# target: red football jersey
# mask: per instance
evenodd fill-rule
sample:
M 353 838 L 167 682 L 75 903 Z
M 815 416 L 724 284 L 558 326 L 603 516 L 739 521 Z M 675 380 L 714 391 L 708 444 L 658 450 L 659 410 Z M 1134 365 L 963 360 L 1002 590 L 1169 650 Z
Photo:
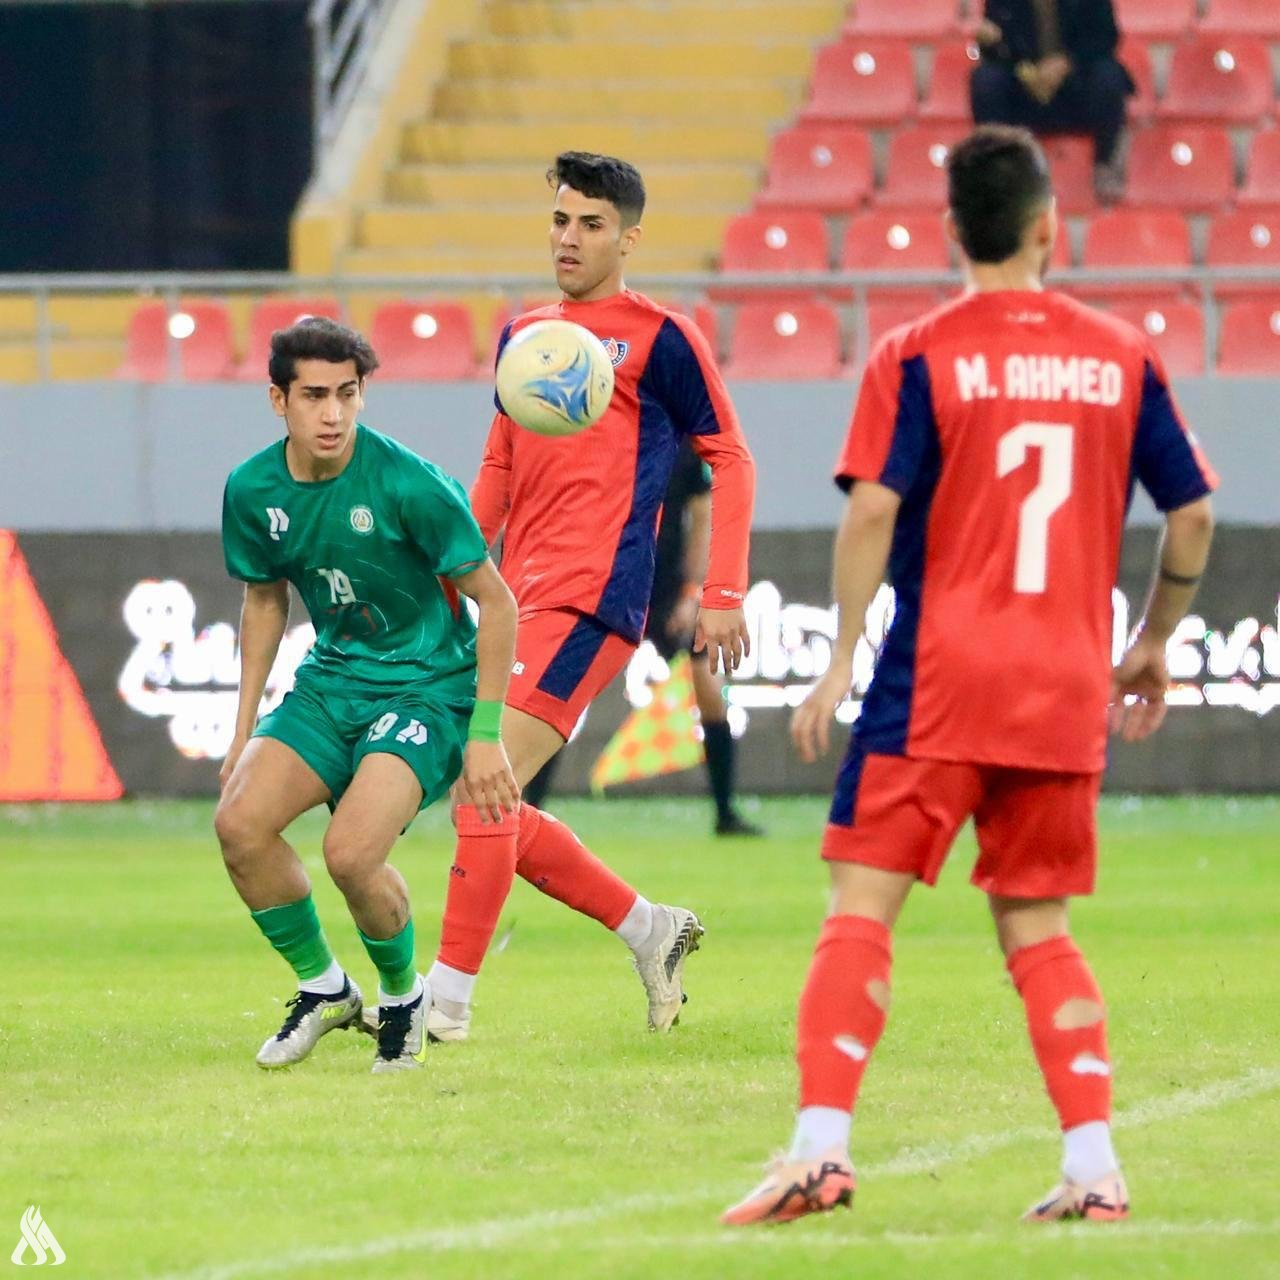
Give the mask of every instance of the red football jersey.
M 1217 479 L 1178 416 L 1158 357 L 1147 338 L 1127 324 L 1053 292 L 1008 291 L 968 294 L 887 335 L 870 357 L 835 479 L 846 490 L 856 478 L 879 482 L 903 496 L 889 563 L 898 604 L 856 731 L 865 750 L 923 758 L 1089 773 L 1104 766 L 1111 660 L 1112 602 L 1123 524 L 1135 479 L 1162 511 L 1177 508 L 1210 493 Z
M 693 322 L 629 290 L 594 303 L 559 302 L 519 316 L 504 329 L 498 356 L 512 334 L 538 319 L 561 318 L 583 325 L 603 341 L 614 362 L 615 388 L 608 409 L 597 424 L 572 438 L 547 438 L 518 427 L 498 406 L 471 499 L 477 520 L 490 545 L 505 525 L 501 570 L 522 609 L 572 608 L 595 617 L 612 630 L 636 642 L 641 638 L 653 580 L 657 524 L 679 444 L 685 436 L 712 470 L 712 532 L 709 564 L 702 599 L 705 608 L 739 607 L 746 592 L 749 537 L 754 498 L 754 465 L 708 344 Z

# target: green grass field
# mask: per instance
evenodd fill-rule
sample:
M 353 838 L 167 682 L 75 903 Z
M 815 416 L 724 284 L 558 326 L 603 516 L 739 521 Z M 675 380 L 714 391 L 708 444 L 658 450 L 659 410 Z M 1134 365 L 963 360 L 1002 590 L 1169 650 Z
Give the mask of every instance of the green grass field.
M 252 1056 L 280 1020 L 292 977 L 254 929 L 221 869 L 206 803 L 0 809 L 0 954 L 7 997 L 0 1033 L 0 1269 L 17 1241 L 23 1209 L 37 1203 L 68 1257 L 63 1275 L 106 1277 L 502 1277 L 810 1276 L 820 1265 L 861 1277 L 1256 1277 L 1280 1275 L 1280 856 L 1280 800 L 1106 800 L 1100 896 L 1078 907 L 1075 926 L 1110 1001 L 1119 1145 L 1135 1206 L 1131 1222 L 1113 1227 L 1028 1228 L 1017 1215 L 1055 1179 L 1059 1141 L 979 896 L 965 884 L 973 841 L 966 835 L 937 891 L 916 894 L 898 931 L 893 1018 L 866 1080 L 854 1133 L 861 1185 L 853 1211 L 765 1231 L 723 1231 L 715 1215 L 756 1180 L 761 1162 L 788 1139 L 793 1097 L 792 1014 L 824 903 L 825 873 L 816 859 L 821 800 L 764 802 L 767 841 L 714 842 L 699 802 L 564 802 L 552 807 L 651 898 L 696 906 L 709 928 L 704 950 L 690 962 L 684 1024 L 662 1039 L 645 1032 L 643 993 L 618 940 L 518 882 L 507 909 L 515 931 L 481 977 L 471 1042 L 432 1051 L 425 1071 L 372 1077 L 370 1041 L 351 1032 L 331 1035 L 293 1072 L 262 1073 Z M 413 890 L 423 966 L 433 955 L 451 840 L 444 810 L 424 816 L 396 852 Z M 332 943 L 368 992 L 375 977 L 319 861 L 320 816 L 294 827 Z

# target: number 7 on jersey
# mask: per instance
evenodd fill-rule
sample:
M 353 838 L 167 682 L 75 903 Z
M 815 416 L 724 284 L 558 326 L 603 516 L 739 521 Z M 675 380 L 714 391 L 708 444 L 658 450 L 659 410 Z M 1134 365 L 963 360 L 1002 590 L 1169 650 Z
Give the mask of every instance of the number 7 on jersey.
M 1001 436 L 997 443 L 996 469 L 998 478 L 1004 478 L 1026 463 L 1029 449 L 1040 450 L 1039 481 L 1023 502 L 1020 511 L 1015 567 L 1014 588 L 1017 593 L 1040 594 L 1046 589 L 1048 530 L 1050 518 L 1070 496 L 1072 483 L 1073 429 L 1070 425 L 1033 422 L 1024 422 Z

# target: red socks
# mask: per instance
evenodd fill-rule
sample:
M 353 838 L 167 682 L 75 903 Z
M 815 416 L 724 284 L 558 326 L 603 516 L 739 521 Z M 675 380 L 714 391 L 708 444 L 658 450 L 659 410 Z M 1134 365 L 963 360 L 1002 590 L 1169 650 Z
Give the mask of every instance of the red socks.
M 527 804 L 522 804 L 519 812 L 520 822 L 515 871 L 537 889 L 614 930 L 622 923 L 637 898 L 637 892 L 584 847 L 571 830 L 551 816 Z
M 520 814 L 507 814 L 501 824 L 483 824 L 474 805 L 458 805 L 454 815 L 457 840 L 444 913 L 438 962 L 467 974 L 477 975 L 512 884 L 516 865 L 517 836 L 520 826 Z
M 827 918 L 823 925 L 800 1002 L 797 1030 L 797 1059 L 800 1070 L 800 1107 L 822 1106 L 851 1112 L 868 1059 L 883 1031 L 887 1016 L 892 955 L 890 931 L 881 923 L 862 916 L 840 915 Z
M 1086 962 L 1069 935 L 1061 935 L 1015 951 L 1007 960 L 1008 970 L 1025 1006 L 1031 1041 L 1051 1099 L 1064 1131 L 1089 1122 L 1110 1121 L 1111 1081 L 1102 995 Z

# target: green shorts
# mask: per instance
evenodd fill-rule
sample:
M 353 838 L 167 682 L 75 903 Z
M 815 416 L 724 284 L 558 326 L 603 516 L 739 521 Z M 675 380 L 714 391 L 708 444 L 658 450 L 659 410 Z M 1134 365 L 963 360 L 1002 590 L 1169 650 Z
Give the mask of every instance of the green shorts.
M 257 726 L 253 735 L 274 738 L 293 748 L 329 787 L 331 809 L 342 798 L 364 756 L 380 751 L 398 756 L 410 766 L 424 791 L 419 811 L 446 794 L 461 771 L 472 703 L 440 703 L 425 699 L 419 691 L 408 689 L 382 692 L 374 696 L 352 696 L 309 684 L 298 684 Z

